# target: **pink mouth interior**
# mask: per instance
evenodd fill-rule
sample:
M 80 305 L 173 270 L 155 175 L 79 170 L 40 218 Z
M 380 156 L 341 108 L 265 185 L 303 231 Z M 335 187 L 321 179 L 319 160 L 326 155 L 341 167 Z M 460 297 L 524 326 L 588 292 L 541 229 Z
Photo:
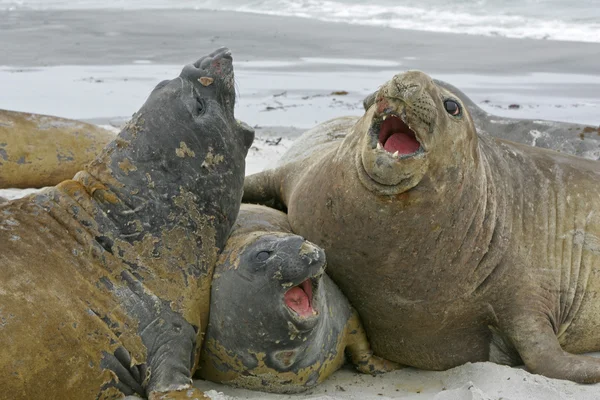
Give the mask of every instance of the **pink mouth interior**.
M 420 144 L 416 139 L 415 133 L 399 118 L 394 116 L 389 116 L 381 125 L 378 139 L 385 150 L 391 153 L 398 151 L 399 154 L 411 154 L 415 152 L 420 148 Z
M 299 285 L 292 288 L 287 291 L 284 296 L 284 300 L 286 305 L 300 316 L 305 317 L 313 316 L 315 313 L 312 306 L 312 286 L 310 280 L 308 279 Z

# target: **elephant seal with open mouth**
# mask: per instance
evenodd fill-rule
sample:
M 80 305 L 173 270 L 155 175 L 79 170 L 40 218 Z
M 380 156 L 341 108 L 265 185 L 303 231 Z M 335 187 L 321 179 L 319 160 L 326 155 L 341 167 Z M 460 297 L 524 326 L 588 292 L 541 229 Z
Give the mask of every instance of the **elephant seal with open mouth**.
M 303 391 L 315 386 L 342 366 L 347 352 L 351 361 L 360 372 L 379 373 L 394 369 L 396 365 L 373 355 L 358 316 L 345 297 L 324 272 L 326 261 L 323 250 L 299 236 L 292 234 L 285 214 L 266 207 L 242 204 L 236 224 L 216 267 L 212 287 L 210 313 L 204 348 L 201 357 L 199 375 L 205 379 L 256 390 L 283 393 L 293 393 Z
M 244 177 L 245 157 L 254 137 L 253 130 L 236 122 L 234 115 L 235 95 L 231 54 L 227 49 L 220 49 L 185 67 L 176 79 L 160 83 L 125 128 L 88 167 L 73 178 L 33 195 L 0 205 L 0 372 L 1 397 L 16 399 L 112 399 L 134 394 L 152 399 L 200 399 L 204 395 L 192 386 L 191 376 L 197 365 L 203 331 L 207 323 L 211 277 L 218 252 L 224 245 L 239 209 Z
M 247 177 L 243 201 L 267 203 L 287 209 L 292 231 L 323 247 L 328 256 L 328 272 L 359 312 L 375 354 L 406 365 L 435 370 L 446 369 L 468 362 L 488 360 L 513 365 L 523 361 L 531 371 L 551 377 L 583 382 L 600 382 L 600 360 L 576 354 L 600 349 L 600 163 L 478 134 L 468 110 L 455 94 L 437 84 L 428 76 L 416 70 L 397 75 L 380 88 L 372 104 L 359 121 L 349 118 L 330 121 L 305 133 L 283 158 L 278 168 Z
M 468 110 L 476 128 L 479 134 L 488 134 L 495 137 L 570 154 L 595 160 L 600 160 L 600 127 L 574 123 L 545 120 L 540 120 L 511 118 L 490 114 L 478 106 L 464 93 L 454 86 L 444 81 L 434 80 L 437 85 L 453 93 Z M 363 99 L 363 105 L 366 110 L 372 105 L 376 97 L 377 91 Z

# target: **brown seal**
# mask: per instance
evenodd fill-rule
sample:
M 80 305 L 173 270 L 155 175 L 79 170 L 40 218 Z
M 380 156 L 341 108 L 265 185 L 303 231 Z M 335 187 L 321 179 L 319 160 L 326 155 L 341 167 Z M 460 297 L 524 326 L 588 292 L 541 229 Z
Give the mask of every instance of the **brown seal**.
M 347 299 L 324 272 L 326 261 L 323 250 L 291 232 L 286 214 L 267 207 L 243 204 L 231 234 L 216 266 L 211 289 L 210 316 L 199 371 L 202 378 L 235 386 L 268 392 L 293 393 L 304 391 L 313 387 L 324 380 L 343 365 L 346 355 L 359 371 L 372 374 L 390 371 L 397 366 L 373 355 L 357 313 L 350 305 Z
M 109 131 L 91 124 L 52 116 L 0 110 L 0 188 L 36 188 L 55 185 L 64 180 L 70 179 L 87 164 L 93 160 L 108 143 L 114 139 L 116 135 Z
M 254 132 L 234 119 L 235 94 L 231 56 L 228 50 L 220 49 L 183 68 L 178 77 L 160 83 L 116 139 L 109 144 L 95 160 L 73 178 L 29 196 L 0 205 L 0 375 L 0 399 L 113 399 L 135 394 L 152 400 L 199 399 L 205 396 L 192 386 L 192 375 L 197 366 L 202 335 L 207 323 L 211 279 L 218 251 L 222 249 L 239 210 L 244 177 L 245 157 L 253 139 Z M 207 77 L 213 79 L 212 85 L 205 86 L 198 80 Z
M 269 203 L 287 208 L 292 231 L 326 249 L 329 273 L 359 312 L 376 355 L 401 363 L 425 369 L 446 369 L 468 362 L 488 360 L 513 365 L 523 361 L 531 371 L 551 377 L 583 382 L 600 382 L 600 360 L 576 354 L 600 349 L 600 163 L 477 134 L 469 112 L 455 94 L 437 85 L 431 78 L 417 70 L 398 75 L 380 88 L 373 104 L 358 122 L 350 118 L 331 121 L 308 131 L 289 151 L 279 168 L 246 178 L 244 201 Z

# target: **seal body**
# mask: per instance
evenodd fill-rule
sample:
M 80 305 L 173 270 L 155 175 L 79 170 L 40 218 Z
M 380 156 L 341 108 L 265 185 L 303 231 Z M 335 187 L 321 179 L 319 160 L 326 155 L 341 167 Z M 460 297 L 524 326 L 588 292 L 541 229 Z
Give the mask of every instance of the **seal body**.
M 202 394 L 191 387 L 191 377 L 197 363 L 202 332 L 207 322 L 210 282 L 218 249 L 222 248 L 238 213 L 244 176 L 244 158 L 253 139 L 253 132 L 238 124 L 233 115 L 235 97 L 230 53 L 224 48 L 187 66 L 176 79 L 160 83 L 125 128 L 88 167 L 69 180 L 30 196 L 0 205 L 0 348 L 0 386 L 3 398 L 112 399 L 134 394 L 152 399 L 201 398 Z M 201 84 L 200 78 L 211 78 L 212 85 Z
M 600 350 L 600 338 L 600 163 L 477 134 L 469 111 L 455 94 L 440 86 L 422 72 L 412 71 L 395 77 L 381 88 L 361 120 L 339 119 L 318 126 L 301 137 L 278 168 L 246 178 L 244 201 L 268 203 L 288 209 L 292 230 L 323 247 L 328 255 L 329 274 L 358 310 L 376 355 L 401 363 L 425 369 L 447 369 L 463 363 L 488 360 L 513 365 L 523 361 L 532 371 L 552 377 L 583 382 L 600 382 L 600 359 L 570 354 Z
M 286 215 L 278 211 L 260 206 L 242 205 L 237 222 L 216 267 L 212 286 L 210 315 L 199 372 L 202 378 L 256 390 L 283 393 L 293 393 L 307 390 L 325 379 L 345 362 L 345 352 L 349 353 L 351 362 L 362 372 L 375 373 L 391 370 L 396 366 L 373 355 L 357 314 L 337 287 L 324 273 L 325 255 L 322 249 L 292 233 Z
M 116 135 L 111 132 L 94 125 L 82 122 L 51 116 L 4 110 L 0 110 L 0 188 L 22 188 L 52 186 L 71 178 L 87 164 L 96 158 L 101 151 Z

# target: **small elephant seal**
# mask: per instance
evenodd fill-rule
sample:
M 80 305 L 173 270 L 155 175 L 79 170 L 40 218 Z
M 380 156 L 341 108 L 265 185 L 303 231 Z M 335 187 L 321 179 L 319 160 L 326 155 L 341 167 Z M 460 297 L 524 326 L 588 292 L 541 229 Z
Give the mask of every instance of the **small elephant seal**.
M 455 94 L 442 87 L 422 72 L 411 71 L 398 75 L 381 87 L 371 107 L 358 122 L 351 118 L 329 121 L 305 133 L 284 157 L 279 168 L 247 177 L 243 201 L 268 203 L 287 208 L 292 231 L 326 249 L 329 274 L 359 312 L 375 354 L 398 363 L 426 369 L 443 370 L 468 362 L 488 360 L 513 365 L 523 361 L 531 371 L 550 377 L 583 382 L 600 382 L 600 359 L 573 354 L 600 350 L 600 162 L 589 160 L 477 134 L 470 112 Z
M 0 110 L 0 188 L 37 188 L 55 185 L 66 179 L 70 179 L 87 164 L 96 158 L 101 151 L 116 135 L 109 131 L 88 123 L 51 116 L 3 110 Z
M 533 146 L 549 149 L 595 160 L 600 160 L 600 127 L 567 122 L 511 118 L 490 114 L 475 104 L 466 94 L 449 83 L 439 80 L 433 80 L 437 85 L 453 93 L 469 111 L 477 132 L 481 134 L 487 134 L 498 138 L 526 144 Z M 372 105 L 376 97 L 377 91 L 363 99 L 363 105 L 366 110 Z
M 373 356 L 357 313 L 337 287 L 325 273 L 325 255 L 322 249 L 291 233 L 286 214 L 262 206 L 242 205 L 238 219 L 215 270 L 211 293 L 210 316 L 198 374 L 205 379 L 255 390 L 282 393 L 294 393 L 303 391 L 315 386 L 342 366 L 347 352 L 351 361 L 359 371 L 370 373 L 385 372 L 395 368 L 395 364 Z
M 220 49 L 185 67 L 176 79 L 160 83 L 125 128 L 88 167 L 73 178 L 33 195 L 0 205 L 0 349 L 0 386 L 3 395 L 11 399 L 112 399 L 135 395 L 152 399 L 197 399 L 205 397 L 199 390 L 192 388 L 192 375 L 198 363 L 202 334 L 207 322 L 211 279 L 218 251 L 223 247 L 239 210 L 244 177 L 245 157 L 254 137 L 252 130 L 237 123 L 234 117 L 235 95 L 231 54 L 227 49 Z

